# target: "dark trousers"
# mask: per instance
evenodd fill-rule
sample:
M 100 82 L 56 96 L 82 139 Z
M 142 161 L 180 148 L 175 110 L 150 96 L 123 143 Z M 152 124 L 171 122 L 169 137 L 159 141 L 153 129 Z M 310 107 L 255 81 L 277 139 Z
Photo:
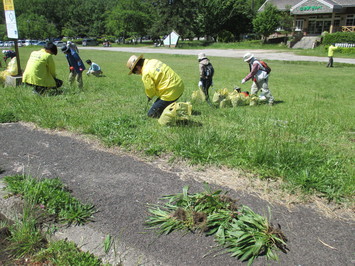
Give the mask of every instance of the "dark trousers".
M 210 100 L 209 99 L 209 89 L 212 84 L 212 79 L 201 79 L 202 83 L 202 87 L 203 93 L 204 93 L 206 97 L 206 101 Z
M 158 98 L 151 107 L 149 111 L 148 112 L 148 117 L 157 118 L 159 118 L 163 112 L 166 107 L 172 103 L 178 100 L 178 97 L 176 100 L 170 101 L 165 101 Z
M 327 66 L 328 67 L 333 67 L 333 57 L 331 56 L 330 55 L 329 60 Z
M 48 87 L 40 86 L 32 84 L 26 83 L 26 85 L 32 86 L 34 88 L 34 92 L 39 94 L 41 95 L 50 90 L 55 90 L 61 87 L 63 83 L 63 81 L 59 79 L 55 78 L 54 79 L 56 83 L 56 86 L 54 87 Z

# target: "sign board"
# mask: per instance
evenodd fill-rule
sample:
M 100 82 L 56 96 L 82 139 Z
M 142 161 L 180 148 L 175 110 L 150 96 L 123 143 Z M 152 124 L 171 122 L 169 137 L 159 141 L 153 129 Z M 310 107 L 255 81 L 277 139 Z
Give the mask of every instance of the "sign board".
M 174 47 L 176 46 L 179 39 L 180 35 L 178 34 L 174 31 L 172 31 L 163 41 L 163 42 L 165 46 Z
M 290 12 L 292 15 L 311 14 L 328 13 L 332 13 L 334 9 L 334 5 L 331 4 L 321 0 L 303 0 L 298 3 L 292 7 L 291 6 Z
M 14 7 L 13 0 L 3 0 L 5 16 L 6 20 L 7 32 L 8 38 L 17 39 L 18 39 L 18 33 L 16 19 Z

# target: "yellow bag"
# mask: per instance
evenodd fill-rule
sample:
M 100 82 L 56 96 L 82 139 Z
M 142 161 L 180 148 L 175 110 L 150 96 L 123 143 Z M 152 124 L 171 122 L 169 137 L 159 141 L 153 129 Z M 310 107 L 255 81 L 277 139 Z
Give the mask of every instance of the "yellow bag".
M 16 57 L 13 57 L 9 63 L 6 70 L 7 71 L 9 75 L 14 76 L 18 75 L 18 70 L 17 61 Z
M 259 104 L 259 97 L 255 96 L 257 95 L 252 95 L 250 98 L 250 104 L 248 105 L 253 106 L 254 106 Z
M 200 90 L 193 91 L 192 96 L 192 101 L 195 102 L 204 102 L 206 99 L 206 97 L 202 90 L 198 89 Z
M 232 107 L 231 101 L 232 100 L 228 97 L 224 99 L 220 102 L 219 107 L 221 108 Z
M 219 105 L 222 100 L 226 99 L 229 93 L 227 89 L 228 88 L 224 88 L 224 89 L 217 90 L 214 94 L 212 100 L 212 101 L 214 104 L 218 104 Z
M 6 70 L 0 72 L 0 82 L 3 83 L 5 82 L 7 76 L 16 76 L 18 74 L 18 70 L 16 57 L 13 57 L 7 66 Z
M 244 94 L 236 92 L 237 93 L 233 93 L 235 94 L 230 95 L 231 101 L 231 103 L 233 107 L 249 105 L 250 103 L 250 98 L 249 96 L 245 96 Z
M 192 105 L 188 102 L 174 102 L 165 108 L 162 114 L 158 120 L 159 125 L 175 125 L 177 121 L 188 120 L 189 120 L 192 113 Z

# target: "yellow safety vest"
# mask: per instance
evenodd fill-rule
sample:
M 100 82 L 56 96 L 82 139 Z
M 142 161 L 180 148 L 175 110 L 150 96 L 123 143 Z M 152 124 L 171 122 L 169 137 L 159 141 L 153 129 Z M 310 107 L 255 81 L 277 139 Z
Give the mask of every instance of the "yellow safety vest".
M 142 69 L 142 80 L 145 88 L 145 92 L 148 97 L 152 98 L 155 96 L 165 101 L 173 101 L 179 98 L 183 93 L 184 89 L 184 85 L 182 80 L 170 67 L 158 60 L 154 59 L 145 59 Z
M 55 64 L 52 54 L 46 52 L 44 48 L 39 51 L 32 52 L 26 66 L 22 79 L 23 83 L 28 83 L 34 85 L 46 87 L 55 87 L 56 85 L 54 78 L 56 77 Z

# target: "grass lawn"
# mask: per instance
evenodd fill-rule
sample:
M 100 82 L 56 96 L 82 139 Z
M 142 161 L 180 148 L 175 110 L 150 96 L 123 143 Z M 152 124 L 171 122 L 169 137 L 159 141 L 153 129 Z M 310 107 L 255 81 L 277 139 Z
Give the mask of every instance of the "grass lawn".
M 83 61 L 89 59 L 101 65 L 106 77 L 102 78 L 88 77 L 84 75 L 84 91 L 69 86 L 67 81 L 68 69 L 65 57 L 60 51 L 55 58 L 58 77 L 64 80 L 64 95 L 48 97 L 41 97 L 33 94 L 30 87 L 0 88 L 0 117 L 13 117 L 18 120 L 33 122 L 44 128 L 60 129 L 95 135 L 107 145 L 117 145 L 129 150 L 139 151 L 146 155 L 158 156 L 167 153 L 172 154 L 173 158 L 185 158 L 192 164 L 226 166 L 233 168 L 240 168 L 258 174 L 263 178 L 283 179 L 286 188 L 292 192 L 300 189 L 305 193 L 315 193 L 332 201 L 351 201 L 355 187 L 354 176 L 354 75 L 355 65 L 337 64 L 335 58 L 335 68 L 326 68 L 324 63 L 308 62 L 267 61 L 272 69 L 269 85 L 277 104 L 271 107 L 266 105 L 219 109 L 214 109 L 204 103 L 194 103 L 192 121 L 196 122 L 189 126 L 165 127 L 160 126 L 157 121 L 146 117 L 146 98 L 140 76 L 127 76 L 126 62 L 131 54 L 120 52 L 80 50 L 80 55 Z M 196 90 L 199 77 L 196 56 L 149 54 L 146 58 L 156 58 L 171 66 L 185 81 L 185 92 L 180 101 L 190 101 L 192 92 Z M 227 88 L 231 91 L 248 72 L 248 66 L 240 59 L 216 57 L 210 57 L 215 69 L 214 88 Z M 20 48 L 21 62 L 23 69 L 33 48 Z M 251 81 L 241 86 L 242 90 L 250 90 Z

